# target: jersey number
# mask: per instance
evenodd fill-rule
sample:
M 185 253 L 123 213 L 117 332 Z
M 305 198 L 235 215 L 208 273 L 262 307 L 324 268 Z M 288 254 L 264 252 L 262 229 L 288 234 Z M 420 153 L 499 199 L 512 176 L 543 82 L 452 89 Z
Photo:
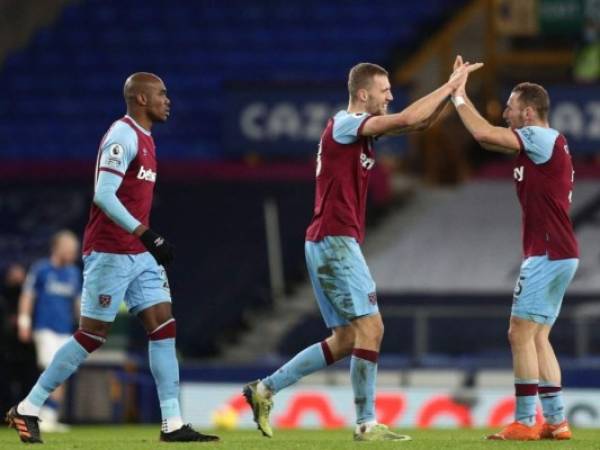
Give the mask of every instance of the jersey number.
M 319 141 L 317 157 L 316 173 L 316 177 L 318 177 L 320 174 L 322 166 L 321 158 L 322 152 L 322 140 Z
M 569 203 L 572 203 L 572 196 L 573 192 L 574 191 L 570 190 L 568 195 L 568 199 Z M 573 169 L 572 171 L 572 175 L 571 180 L 572 184 L 574 181 L 574 175 L 575 173 Z

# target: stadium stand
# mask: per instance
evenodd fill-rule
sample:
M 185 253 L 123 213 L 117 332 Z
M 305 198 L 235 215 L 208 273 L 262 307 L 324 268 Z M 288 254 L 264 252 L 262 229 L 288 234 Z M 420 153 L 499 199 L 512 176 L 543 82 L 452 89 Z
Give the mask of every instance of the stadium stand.
M 0 100 L 0 158 L 5 162 L 16 159 L 34 161 L 94 160 L 97 142 L 107 125 L 122 113 L 119 89 L 124 77 L 134 70 L 155 70 L 166 79 L 175 110 L 170 124 L 157 131 L 162 162 L 187 165 L 202 159 L 223 159 L 223 119 L 228 103 L 223 101 L 232 82 L 329 82 L 342 80 L 349 66 L 362 59 L 383 62 L 408 51 L 451 12 L 448 1 L 430 0 L 398 7 L 389 0 L 378 0 L 376 6 L 356 3 L 340 5 L 309 0 L 306 4 L 269 1 L 253 4 L 237 1 L 220 4 L 202 0 L 177 9 L 164 0 L 153 0 L 143 6 L 131 0 L 115 3 L 92 0 L 68 5 L 54 26 L 37 31 L 28 47 L 7 57 L 0 76 L 8 94 Z M 271 308 L 264 230 L 263 201 L 273 195 L 280 208 L 285 277 L 294 281 L 303 274 L 302 237 L 312 206 L 310 175 L 292 182 L 187 183 L 196 177 L 192 169 L 180 177 L 175 170 L 166 186 L 160 186 L 154 217 L 157 228 L 174 239 L 179 251 L 179 268 L 171 276 L 178 302 L 182 350 L 191 357 L 217 354 L 220 340 L 235 340 L 235 334 L 246 327 L 248 308 Z M 425 214 L 402 210 L 403 229 L 393 217 L 367 242 L 366 253 L 384 300 L 393 305 L 413 305 L 404 295 L 413 293 L 414 306 L 425 301 L 433 306 L 450 293 L 456 305 L 480 301 L 481 292 L 500 296 L 490 304 L 503 306 L 517 270 L 518 243 L 516 203 L 507 183 L 482 183 L 432 195 L 436 208 Z M 38 196 L 39 186 L 7 183 L 1 244 L 2 255 L 28 262 L 42 249 L 51 230 L 61 226 L 83 229 L 91 190 L 87 176 L 63 171 L 75 181 L 55 185 Z M 413 355 L 415 324 L 411 317 L 391 315 L 384 351 L 400 355 Z M 597 206 L 595 185 L 579 184 L 575 200 L 577 233 L 590 237 Z M 278 347 L 286 355 L 323 333 L 322 325 L 308 314 Z M 583 295 L 598 284 L 597 251 L 585 253 L 572 291 Z M 461 355 L 473 336 L 449 344 L 434 331 L 449 326 L 452 319 L 435 318 L 428 353 Z M 481 340 L 482 349 L 504 333 L 504 323 L 493 319 L 480 325 L 490 336 Z M 457 273 L 449 263 L 458 255 L 473 264 Z M 64 201 L 65 191 L 69 196 L 65 213 L 54 218 L 50 212 Z M 214 318 L 198 331 L 194 316 Z M 198 232 L 207 240 L 189 243 L 185 236 Z M 565 332 L 560 338 L 572 349 L 575 337 Z M 191 222 L 170 220 L 185 210 Z M 412 203 L 423 209 L 428 201 L 422 195 Z M 352 31 L 361 27 L 361 40 L 352 41 Z M 235 197 L 236 208 L 227 207 Z M 243 234 L 235 225 L 244 223 Z M 243 4 L 244 15 L 236 14 Z M 497 346 L 507 352 L 503 342 Z
M 265 198 L 274 198 L 279 206 L 282 243 L 283 265 L 288 279 L 295 279 L 303 268 L 303 250 L 302 243 L 305 227 L 310 218 L 310 207 L 312 200 L 312 186 L 307 183 L 261 182 L 201 182 L 186 184 L 168 184 L 158 189 L 153 216 L 153 225 L 170 237 L 177 249 L 176 267 L 170 271 L 170 280 L 175 296 L 175 310 L 179 318 L 180 346 L 189 356 L 215 354 L 217 339 L 242 328 L 244 311 L 253 307 L 267 308 L 271 304 L 264 224 L 263 203 Z M 86 223 L 91 193 L 91 183 L 80 184 L 71 182 L 53 183 L 51 187 L 29 182 L 25 184 L 3 186 L 3 201 L 0 205 L 0 211 L 5 219 L 0 226 L 0 262 L 2 266 L 16 260 L 28 262 L 45 250 L 48 238 L 54 230 L 65 227 L 81 231 Z M 236 208 L 230 207 L 235 199 Z M 173 221 L 184 212 L 185 216 Z M 190 242 L 192 236 L 199 237 Z M 203 325 L 198 327 L 199 319 Z
M 132 71 L 145 70 L 159 72 L 166 81 L 174 108 L 171 121 L 156 131 L 162 174 L 176 164 L 191 166 L 200 159 L 219 160 L 223 158 L 223 119 L 228 104 L 224 100 L 230 82 L 277 81 L 338 82 L 357 60 L 387 61 L 394 47 L 410 49 L 425 31 L 449 15 L 448 2 L 428 0 L 399 8 L 391 1 L 379 0 L 376 5 L 302 2 L 190 2 L 175 9 L 171 1 L 155 0 L 142 4 L 132 0 L 113 3 L 93 0 L 68 4 L 54 25 L 37 31 L 28 46 L 7 56 L 0 77 L 6 93 L 0 101 L 0 157 L 4 162 L 7 201 L 0 208 L 8 219 L 2 223 L 2 266 L 12 258 L 26 262 L 45 250 L 45 242 L 51 230 L 64 226 L 82 231 L 91 194 L 92 167 L 99 139 L 111 122 L 123 113 L 120 90 L 124 79 Z M 273 196 L 279 205 L 285 274 L 289 282 L 304 276 L 302 246 L 304 229 L 310 218 L 312 203 L 312 167 L 300 181 L 287 183 L 261 182 L 217 183 L 182 185 L 203 176 L 192 170 L 162 178 L 153 215 L 154 226 L 173 239 L 178 249 L 178 269 L 172 271 L 171 280 L 177 300 L 181 348 L 189 357 L 216 354 L 218 342 L 244 328 L 244 313 L 250 308 L 268 308 L 271 303 L 264 236 L 263 201 Z M 236 178 L 215 168 L 210 178 Z M 209 318 L 199 331 L 195 325 L 198 317 Z M 361 40 L 352 40 L 353 30 L 361 28 Z M 188 242 L 191 234 L 203 236 L 202 242 Z M 326 46 L 316 32 L 327 29 Z M 186 220 L 171 220 L 186 210 Z M 56 209 L 66 212 L 59 217 L 50 213 Z M 67 165 L 70 160 L 82 161 L 81 165 Z M 68 194 L 67 209 L 59 207 L 64 201 Z M 19 183 L 23 176 L 34 183 Z M 305 154 L 315 153 L 312 144 Z M 235 198 L 236 208 L 228 207 Z
M 414 365 L 433 366 L 459 364 L 467 367 L 480 366 L 507 366 L 510 362 L 510 353 L 506 342 L 507 318 L 521 255 L 519 207 L 514 196 L 514 187 L 510 181 L 476 180 L 455 189 L 421 190 L 408 206 L 387 217 L 382 226 L 371 232 L 365 246 L 365 254 L 377 284 L 379 302 L 385 318 L 386 330 L 382 348 L 383 354 L 404 356 Z M 577 236 L 584 243 L 578 273 L 566 297 L 561 318 L 554 326 L 553 338 L 557 351 L 566 356 L 583 356 L 587 352 L 596 354 L 600 337 L 596 330 L 600 317 L 591 306 L 596 303 L 600 284 L 598 265 L 600 248 L 593 236 L 597 233 L 598 195 L 597 183 L 589 178 L 579 182 L 573 198 L 573 216 Z M 287 331 L 279 342 L 278 352 L 289 355 L 322 337 L 326 333 L 317 310 L 305 315 Z M 577 336 L 584 329 L 585 337 Z
M 238 137 L 229 132 L 237 89 L 255 90 L 258 99 L 278 90 L 284 102 L 307 96 L 309 102 L 334 86 L 344 93 L 336 101 L 346 102 L 343 81 L 350 66 L 365 59 L 388 66 L 395 81 L 415 83 L 409 91 L 394 85 L 395 107 L 446 77 L 451 54 L 457 48 L 474 58 L 496 38 L 483 32 L 489 23 L 483 13 L 491 1 L 423 0 L 416 2 L 373 1 L 365 2 L 303 0 L 219 1 L 52 0 L 53 15 L 39 9 L 22 34 L 37 26 L 28 45 L 4 57 L 3 49 L 20 45 L 0 43 L 0 175 L 0 270 L 13 260 L 28 263 L 46 251 L 47 237 L 60 227 L 83 231 L 92 194 L 92 170 L 99 138 L 113 120 L 123 114 L 120 88 L 126 75 L 139 70 L 155 71 L 165 79 L 174 108 L 170 123 L 155 130 L 161 168 L 152 225 L 175 244 L 177 257 L 169 276 L 175 299 L 182 382 L 244 383 L 263 376 L 305 346 L 321 340 L 327 333 L 315 304 L 306 276 L 302 243 L 313 203 L 315 139 L 299 151 L 280 145 L 285 164 L 278 167 L 268 151 L 235 144 Z M 419 187 L 407 203 L 392 205 L 387 174 L 373 173 L 365 255 L 378 285 L 378 297 L 386 325 L 378 383 L 398 391 L 407 387 L 447 387 L 459 393 L 465 387 L 511 388 L 510 352 L 506 337 L 508 311 L 520 256 L 518 205 L 505 161 L 499 164 L 503 180 L 479 179 L 449 190 Z M 596 180 L 578 178 L 582 172 L 597 178 L 597 132 L 593 85 L 582 88 L 570 85 L 548 86 L 557 114 L 550 119 L 569 136 L 573 155 L 595 163 L 576 167 L 578 181 L 574 199 L 574 224 L 583 249 L 578 276 L 569 290 L 561 317 L 553 331 L 553 341 L 563 362 L 565 386 L 598 387 L 600 361 L 599 246 L 597 238 L 600 198 Z M 146 354 L 147 338 L 139 324 L 121 315 L 107 344 L 74 379 L 68 417 L 74 422 L 158 421 L 159 414 Z M 425 160 L 411 163 L 438 167 L 438 177 L 422 173 L 427 183 L 462 183 L 472 175 L 466 157 L 473 140 L 457 122 L 464 139 L 454 139 L 456 129 L 447 121 L 411 144 Z M 499 120 L 500 96 L 531 64 L 529 53 L 498 53 L 488 66 L 494 69 L 475 90 L 483 94 L 486 114 Z M 270 290 L 264 207 L 272 199 L 277 205 L 286 296 L 279 298 Z M 308 385 L 348 386 L 348 359 L 302 381 Z M 481 34 L 463 33 L 466 25 L 447 22 L 451 32 L 439 34 L 440 24 L 466 5 Z M 547 50 L 553 61 L 535 67 L 554 83 L 565 68 L 547 69 L 564 60 L 559 49 Z M 418 62 L 401 69 L 410 54 Z M 373 220 L 384 206 L 385 221 Z M 504 41 L 501 50 L 519 50 Z M 322 91 L 307 93 L 317 85 Z M 378 153 L 386 144 L 379 140 Z
M 370 257 L 370 267 L 381 292 L 429 292 L 433 293 L 472 292 L 511 292 L 518 272 L 521 254 L 520 227 L 520 210 L 510 178 L 511 172 L 509 167 L 504 180 L 480 180 L 464 184 L 456 189 L 422 192 L 421 197 L 414 202 L 415 210 L 402 210 L 402 219 L 411 224 L 405 229 L 399 229 L 400 224 L 391 219 L 387 221 L 384 231 L 378 231 L 377 241 L 387 241 L 385 248 Z M 596 217 L 598 209 L 598 183 L 592 179 L 578 180 L 573 197 L 573 215 L 576 231 L 581 242 L 586 242 L 578 274 L 568 292 L 583 293 L 595 290 L 600 284 L 600 274 L 597 269 L 600 246 L 592 236 L 597 233 Z M 366 252 L 372 244 L 367 242 Z
M 154 71 L 165 79 L 173 104 L 172 122 L 162 131 L 159 147 L 163 158 L 223 158 L 222 119 L 228 82 L 273 81 L 329 82 L 343 80 L 349 67 L 361 60 L 388 62 L 394 46 L 409 51 L 428 29 L 445 19 L 459 1 L 426 0 L 399 6 L 390 0 L 362 3 L 268 1 L 249 3 L 240 0 L 224 2 L 203 1 L 174 4 L 165 0 L 107 2 L 100 0 L 91 0 L 68 5 L 54 27 L 39 30 L 27 48 L 8 56 L 0 75 L 5 94 L 0 101 L 0 158 L 56 158 L 93 159 L 98 139 L 112 121 L 121 114 L 120 91 L 124 78 L 133 71 Z M 361 39 L 352 39 L 356 29 L 361 29 Z

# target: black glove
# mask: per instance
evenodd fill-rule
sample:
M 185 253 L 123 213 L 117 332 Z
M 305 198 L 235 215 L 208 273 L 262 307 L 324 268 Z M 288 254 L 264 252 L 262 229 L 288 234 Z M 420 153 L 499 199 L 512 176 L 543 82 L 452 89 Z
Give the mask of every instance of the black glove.
M 140 237 L 141 241 L 146 248 L 153 256 L 160 265 L 167 267 L 174 259 L 174 247 L 161 236 L 156 233 L 151 229 L 147 229 Z

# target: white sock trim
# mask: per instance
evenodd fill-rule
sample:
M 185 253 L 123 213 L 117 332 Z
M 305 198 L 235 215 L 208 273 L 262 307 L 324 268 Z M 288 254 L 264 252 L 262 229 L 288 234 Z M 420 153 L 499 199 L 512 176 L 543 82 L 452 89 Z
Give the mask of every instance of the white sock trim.
M 106 342 L 106 338 L 93 334 L 81 330 L 81 333 L 99 342 L 104 343 Z
M 176 319 L 172 318 L 168 320 L 149 333 L 150 335 L 158 331 L 163 328 L 170 323 L 176 321 L 174 320 Z

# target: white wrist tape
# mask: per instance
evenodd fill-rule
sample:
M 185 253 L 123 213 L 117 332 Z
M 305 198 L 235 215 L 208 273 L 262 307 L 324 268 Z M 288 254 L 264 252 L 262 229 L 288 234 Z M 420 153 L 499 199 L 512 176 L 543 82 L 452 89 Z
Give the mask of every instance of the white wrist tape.
M 27 329 L 31 328 L 31 318 L 29 315 L 23 314 L 19 314 L 17 320 L 17 324 L 19 328 L 23 328 Z
M 455 107 L 457 107 L 466 103 L 463 96 L 454 96 L 450 98 Z

